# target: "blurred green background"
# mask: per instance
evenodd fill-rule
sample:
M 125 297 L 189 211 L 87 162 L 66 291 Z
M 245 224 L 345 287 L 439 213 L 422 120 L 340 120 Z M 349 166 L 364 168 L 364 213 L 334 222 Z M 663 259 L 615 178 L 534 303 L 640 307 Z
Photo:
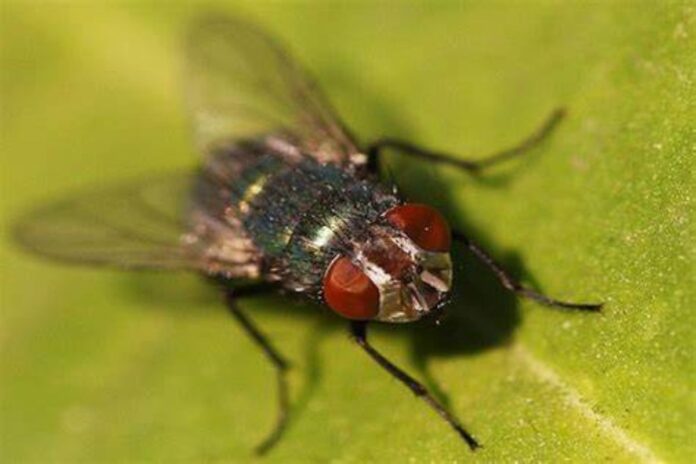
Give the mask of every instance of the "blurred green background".
M 352 346 L 340 321 L 319 309 L 272 296 L 245 301 L 244 305 L 292 361 L 292 419 L 286 436 L 265 462 L 688 462 L 696 455 L 694 334 L 695 282 L 694 211 L 696 8 L 695 2 L 538 2 L 366 3 L 317 2 L 220 4 L 216 9 L 242 14 L 276 32 L 316 75 L 351 127 L 365 140 L 382 135 L 400 136 L 470 158 L 510 145 L 534 129 L 554 106 L 566 105 L 570 116 L 553 136 L 523 161 L 507 165 L 481 180 L 390 155 L 388 163 L 396 179 L 413 198 L 434 203 L 524 277 L 558 298 L 607 302 L 603 315 L 595 316 L 549 310 L 502 293 L 493 279 L 467 255 L 458 251 L 457 295 L 443 326 L 381 327 L 372 336 L 376 346 L 437 390 L 485 446 L 473 456 L 431 411 Z M 8 240 L 10 223 L 28 208 L 83 187 L 196 164 L 183 107 L 180 68 L 181 38 L 191 18 L 211 5 L 164 2 L 56 3 L 3 1 L 0 7 L 2 204 L 0 366 L 0 458 L 5 462 L 246 461 L 274 420 L 274 377 L 262 356 L 227 315 L 217 297 L 194 276 L 126 273 L 63 267 L 22 254 Z

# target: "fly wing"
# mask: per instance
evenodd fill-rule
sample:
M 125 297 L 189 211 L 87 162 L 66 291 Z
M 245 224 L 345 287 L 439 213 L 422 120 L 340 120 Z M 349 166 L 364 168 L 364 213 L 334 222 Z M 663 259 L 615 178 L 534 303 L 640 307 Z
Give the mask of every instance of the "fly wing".
M 114 267 L 135 269 L 186 269 L 234 277 L 253 279 L 259 277 L 259 254 L 237 225 L 219 214 L 223 194 L 213 185 L 205 187 L 209 181 L 199 176 L 179 174 L 153 179 L 148 179 L 103 189 L 84 191 L 70 198 L 33 211 L 19 222 L 15 228 L 15 237 L 24 248 L 49 258 L 76 263 L 109 265 Z M 203 198 L 190 194 L 204 187 L 209 198 Z
M 365 159 L 312 78 L 274 39 L 252 25 L 241 20 L 229 18 L 209 17 L 198 22 L 189 36 L 187 51 L 188 98 L 199 148 L 206 154 L 227 143 L 271 135 L 278 137 L 295 149 L 319 160 L 346 166 L 350 164 L 364 164 Z

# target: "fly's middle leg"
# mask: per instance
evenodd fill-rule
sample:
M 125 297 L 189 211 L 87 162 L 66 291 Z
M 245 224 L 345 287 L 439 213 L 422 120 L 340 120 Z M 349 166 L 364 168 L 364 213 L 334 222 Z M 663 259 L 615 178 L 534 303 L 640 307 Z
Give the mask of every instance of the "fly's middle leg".
M 287 377 L 286 375 L 289 368 L 289 364 L 284 358 L 273 346 L 267 338 L 237 305 L 236 297 L 230 290 L 225 294 L 228 309 L 232 315 L 257 345 L 262 349 L 264 353 L 276 370 L 278 398 L 278 413 L 274 427 L 268 435 L 255 449 L 256 453 L 261 455 L 267 452 L 278 442 L 286 428 L 289 408 L 289 401 Z
M 377 172 L 379 156 L 383 149 L 390 148 L 395 149 L 408 156 L 456 167 L 475 174 L 500 163 L 520 156 L 546 139 L 563 119 L 566 111 L 562 108 L 558 108 L 551 113 L 540 127 L 529 136 L 517 144 L 511 147 L 475 160 L 461 159 L 453 155 L 424 148 L 402 140 L 391 138 L 380 139 L 369 145 L 366 151 L 368 156 L 368 166 L 372 172 Z
M 577 303 L 558 300 L 550 297 L 523 285 L 504 268 L 486 251 L 459 231 L 453 231 L 453 238 L 466 246 L 474 255 L 479 260 L 493 272 L 503 287 L 519 296 L 535 301 L 546 306 L 554 307 L 558 308 L 598 312 L 602 307 L 602 303 Z

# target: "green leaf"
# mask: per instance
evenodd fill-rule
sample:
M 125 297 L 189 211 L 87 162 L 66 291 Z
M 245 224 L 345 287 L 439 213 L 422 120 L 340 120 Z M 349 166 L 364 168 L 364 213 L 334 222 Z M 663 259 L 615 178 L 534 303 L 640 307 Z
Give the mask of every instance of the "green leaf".
M 434 6 L 410 4 L 350 5 L 333 3 L 291 6 L 242 4 L 238 8 L 279 34 L 318 77 L 347 120 L 364 139 L 389 134 L 472 158 L 509 146 L 532 131 L 553 107 L 564 105 L 570 114 L 555 134 L 526 157 L 478 178 L 390 154 L 386 163 L 407 195 L 440 205 L 450 218 L 529 282 L 560 298 L 607 303 L 601 315 L 556 311 L 510 297 L 469 255 L 458 249 L 457 292 L 443 325 L 379 326 L 371 334 L 375 345 L 438 392 L 485 447 L 472 455 L 437 416 L 354 347 L 341 322 L 320 309 L 269 295 L 242 304 L 292 362 L 292 417 L 286 436 L 265 462 L 561 462 L 689 462 L 695 454 L 694 303 L 694 161 L 696 154 L 694 87 L 696 60 L 694 2 L 617 2 L 602 4 L 531 2 L 492 5 L 486 2 Z M 1 457 L 5 462 L 246 461 L 273 422 L 275 407 L 273 372 L 260 352 L 229 319 L 216 295 L 193 276 L 132 274 L 61 267 L 26 257 L 6 239 L 2 243 Z M 195 9 L 157 3 L 105 6 L 3 3 L 0 43 L 2 48 L 2 213 L 4 229 L 26 208 L 84 186 L 195 164 L 182 104 L 178 71 L 180 38 Z

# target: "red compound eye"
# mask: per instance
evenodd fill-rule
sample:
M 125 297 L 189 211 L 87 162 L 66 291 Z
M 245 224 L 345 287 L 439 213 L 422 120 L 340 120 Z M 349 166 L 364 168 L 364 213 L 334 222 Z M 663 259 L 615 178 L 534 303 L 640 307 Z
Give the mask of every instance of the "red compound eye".
M 397 228 L 401 230 L 419 246 L 425 250 L 435 252 L 444 252 L 449 251 L 451 243 L 451 236 L 449 226 L 447 222 L 439 212 L 433 208 L 422 204 L 404 204 L 390 209 L 386 214 L 386 219 Z
M 346 257 L 341 257 L 334 261 L 326 273 L 323 282 L 323 292 L 325 300 L 331 309 L 346 318 L 358 320 L 368 320 L 376 316 L 379 310 L 380 299 L 379 290 L 366 274 Z

